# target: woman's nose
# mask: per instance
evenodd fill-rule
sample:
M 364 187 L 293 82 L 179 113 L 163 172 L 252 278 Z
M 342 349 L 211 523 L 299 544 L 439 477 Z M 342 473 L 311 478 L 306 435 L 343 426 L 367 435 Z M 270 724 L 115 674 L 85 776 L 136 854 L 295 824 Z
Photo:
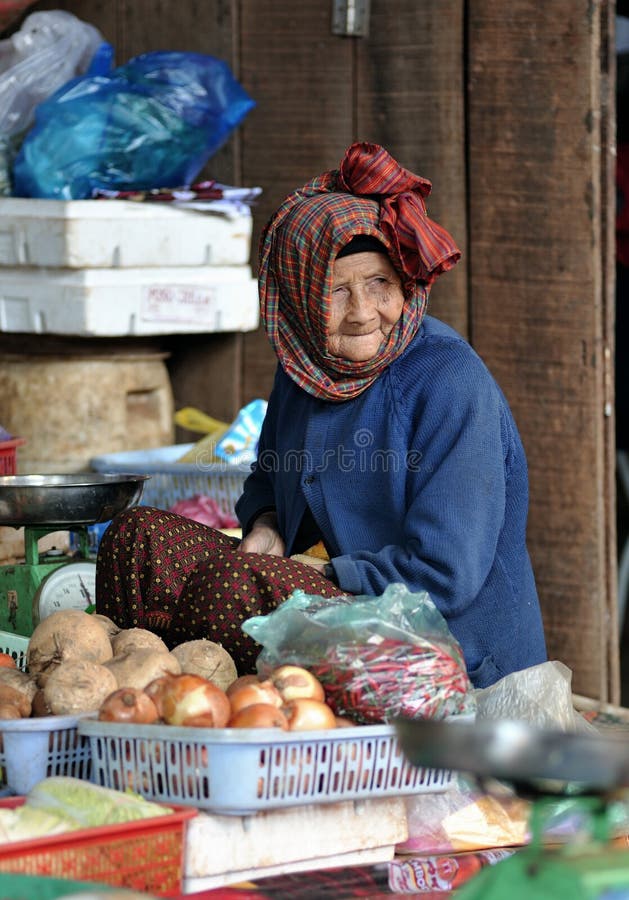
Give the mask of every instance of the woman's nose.
M 354 322 L 361 322 L 368 321 L 373 317 L 375 310 L 375 304 L 373 299 L 363 285 L 357 285 L 352 288 L 348 306 L 347 318 Z

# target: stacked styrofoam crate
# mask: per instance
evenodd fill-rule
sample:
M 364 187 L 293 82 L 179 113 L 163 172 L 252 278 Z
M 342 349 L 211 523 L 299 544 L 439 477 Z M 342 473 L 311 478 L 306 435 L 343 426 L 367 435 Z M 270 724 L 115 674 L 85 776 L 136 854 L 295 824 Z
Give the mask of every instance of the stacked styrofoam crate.
M 83 200 L 67 201 L 0 197 L 0 331 L 92 337 L 104 337 L 255 330 L 258 323 L 257 285 L 249 265 L 252 219 L 248 208 L 205 205 L 202 210 L 164 202 L 137 202 L 126 200 Z

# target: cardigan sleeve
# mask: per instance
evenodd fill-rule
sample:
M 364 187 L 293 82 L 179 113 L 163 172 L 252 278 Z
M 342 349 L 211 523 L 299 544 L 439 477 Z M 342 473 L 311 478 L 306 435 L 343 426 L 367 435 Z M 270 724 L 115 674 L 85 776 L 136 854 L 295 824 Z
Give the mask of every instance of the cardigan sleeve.
M 272 467 L 265 466 L 264 459 L 275 452 L 273 435 L 276 433 L 277 379 L 270 396 L 264 421 L 262 427 L 257 450 L 257 460 L 252 466 L 252 471 L 245 481 L 242 494 L 235 505 L 235 511 L 242 528 L 243 536 L 248 534 L 255 519 L 264 512 L 276 509 L 276 501 L 274 487 L 272 479 Z

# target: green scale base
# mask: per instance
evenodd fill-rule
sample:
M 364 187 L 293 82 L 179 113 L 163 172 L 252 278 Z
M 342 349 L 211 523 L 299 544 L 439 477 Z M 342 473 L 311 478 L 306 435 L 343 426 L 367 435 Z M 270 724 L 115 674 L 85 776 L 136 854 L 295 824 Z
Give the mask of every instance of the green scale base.
M 555 806 L 556 798 L 537 800 L 533 805 L 530 827 L 532 836 L 530 844 L 510 857 L 482 870 L 471 880 L 456 892 L 456 900 L 627 900 L 629 896 L 629 852 L 624 848 L 616 848 L 609 845 L 610 829 L 608 810 L 605 798 L 587 796 L 574 799 L 574 807 L 589 816 L 591 834 L 571 841 L 564 846 L 551 848 L 542 846 L 541 837 L 546 812 Z
M 94 600 L 95 564 L 89 557 L 89 541 L 87 527 L 83 526 L 50 526 L 42 527 L 26 526 L 24 530 L 25 546 L 25 562 L 0 567 L 0 630 L 10 632 L 29 637 L 41 619 L 58 609 L 69 608 L 82 608 L 92 612 Z M 76 556 L 39 554 L 38 542 L 48 534 L 61 530 L 76 532 L 79 538 L 79 550 Z

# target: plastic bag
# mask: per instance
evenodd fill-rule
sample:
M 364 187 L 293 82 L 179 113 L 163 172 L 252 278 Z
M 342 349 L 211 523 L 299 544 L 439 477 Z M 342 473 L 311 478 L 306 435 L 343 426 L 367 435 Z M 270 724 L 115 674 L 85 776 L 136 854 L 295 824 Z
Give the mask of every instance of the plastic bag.
M 67 12 L 58 10 L 46 12 L 35 12 L 27 17 L 19 31 L 6 40 L 0 41 L 0 132 L 6 136 L 16 135 L 33 124 L 35 107 L 72 78 L 87 71 L 94 56 L 104 42 L 104 38 L 96 28 Z
M 240 410 L 237 416 L 222 435 L 216 444 L 215 453 L 218 459 L 233 465 L 251 463 L 256 459 L 257 448 L 267 407 L 267 401 L 260 399 L 255 399 Z
M 411 594 L 403 584 L 392 584 L 379 596 L 345 596 L 330 598 L 308 595 L 298 589 L 271 614 L 247 619 L 242 630 L 264 646 L 257 660 L 258 673 L 264 676 L 273 668 L 285 663 L 301 665 L 314 673 L 324 685 L 327 701 L 337 715 L 365 724 L 390 721 L 397 716 L 440 719 L 454 714 L 474 712 L 474 698 L 460 646 L 450 632 L 444 619 L 426 592 Z
M 255 104 L 233 77 L 227 64 L 209 55 L 180 52 L 157 51 L 138 56 L 106 75 L 73 79 L 37 108 L 35 126 L 26 137 L 14 166 L 14 193 L 19 196 L 65 199 L 83 199 L 91 196 L 94 190 L 147 190 L 167 186 L 185 186 L 191 184 L 206 162 Z
M 182 516 L 217 529 L 237 528 L 239 524 L 235 516 L 224 512 L 214 498 L 206 495 L 197 494 L 180 500 L 169 507 L 170 511 Z
M 525 800 L 504 789 L 502 793 L 488 794 L 481 790 L 474 780 L 458 774 L 444 792 L 419 794 L 405 798 L 408 828 L 408 839 L 395 846 L 396 853 L 443 853 L 522 845 L 527 841 L 530 804 Z
M 572 671 L 560 661 L 550 661 L 509 674 L 489 687 L 476 691 L 477 709 L 477 719 L 515 719 L 525 721 L 537 727 L 566 731 L 598 732 L 596 728 L 582 717 L 573 707 L 571 685 Z
M 33 124 L 36 107 L 73 77 L 95 70 L 90 68 L 96 56 L 98 72 L 110 69 L 112 51 L 99 31 L 93 26 L 64 11 L 54 10 L 34 13 L 26 17 L 19 31 L 0 43 L 0 193 L 10 194 L 10 175 L 12 163 L 25 133 Z
M 522 845 L 531 841 L 532 802 L 516 795 L 511 787 L 497 783 L 489 794 L 471 779 L 458 774 L 446 791 L 435 793 L 423 793 L 406 797 L 404 801 L 407 813 L 408 837 L 395 847 L 396 854 L 443 853 Z M 592 807 L 583 803 L 583 797 L 547 796 L 544 800 L 543 809 L 538 808 L 536 826 L 544 844 L 552 846 L 569 843 L 583 846 L 584 838 L 592 835 Z M 605 816 L 609 833 L 613 840 L 621 840 L 626 850 L 629 828 L 629 810 L 626 799 L 620 794 L 607 804 Z

